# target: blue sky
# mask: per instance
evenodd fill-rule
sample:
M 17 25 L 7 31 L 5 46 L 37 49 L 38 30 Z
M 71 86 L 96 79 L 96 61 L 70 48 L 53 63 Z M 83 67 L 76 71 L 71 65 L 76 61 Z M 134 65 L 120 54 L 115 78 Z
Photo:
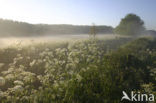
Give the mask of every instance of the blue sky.
M 118 25 L 120 21 L 126 14 L 130 13 L 134 13 L 141 17 L 145 22 L 145 26 L 149 29 L 155 29 L 156 31 L 156 0 L 0 0 L 0 18 L 7 19 L 22 21 L 31 23 L 36 24 L 40 23 L 53 24 L 64 24 L 85 25 L 89 25 L 93 23 L 93 22 L 97 25 L 109 25 L 114 27 Z

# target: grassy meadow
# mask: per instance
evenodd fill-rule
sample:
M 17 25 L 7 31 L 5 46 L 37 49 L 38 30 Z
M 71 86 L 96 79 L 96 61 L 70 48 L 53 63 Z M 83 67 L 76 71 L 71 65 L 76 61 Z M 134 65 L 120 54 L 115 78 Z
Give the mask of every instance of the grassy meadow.
M 76 39 L 58 42 L 34 42 L 33 40 L 27 45 L 22 45 L 20 42 L 15 45 L 9 46 L 8 45 L 0 49 L 0 103 L 121 103 L 122 92 L 123 90 L 128 92 L 133 91 L 144 93 L 151 93 L 156 94 L 156 39 L 149 37 L 134 38 L 128 37 L 114 37 L 111 39 L 101 39 L 97 38 L 83 39 Z

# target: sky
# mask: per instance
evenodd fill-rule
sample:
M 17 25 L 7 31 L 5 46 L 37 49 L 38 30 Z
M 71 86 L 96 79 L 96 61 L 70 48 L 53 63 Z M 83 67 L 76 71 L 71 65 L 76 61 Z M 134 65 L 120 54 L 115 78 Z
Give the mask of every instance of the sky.
M 155 29 L 156 31 L 156 0 L 0 0 L 0 18 L 5 19 L 15 20 L 18 21 L 26 22 L 34 24 L 44 23 L 45 24 L 63 24 L 84 25 L 92 25 L 90 24 L 94 23 L 97 25 L 106 25 L 115 27 L 119 24 L 121 19 L 126 15 L 129 13 L 134 13 L 141 17 L 141 18 L 145 23 L 145 27 L 148 29 Z

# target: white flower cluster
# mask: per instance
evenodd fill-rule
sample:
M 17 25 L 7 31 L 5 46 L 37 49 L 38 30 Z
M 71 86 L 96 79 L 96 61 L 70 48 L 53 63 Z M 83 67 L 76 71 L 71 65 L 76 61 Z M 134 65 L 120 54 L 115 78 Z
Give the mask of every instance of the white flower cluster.
M 13 96 L 17 97 L 19 96 L 13 93 L 20 92 L 21 94 L 21 98 L 17 98 L 20 99 L 29 99 L 34 97 L 32 97 L 37 91 L 37 90 L 41 91 L 42 90 L 50 85 L 53 86 L 53 89 L 61 92 L 63 90 L 61 86 L 67 86 L 68 83 L 75 74 L 77 80 L 80 82 L 84 79 L 83 78 L 79 73 L 81 71 L 85 71 L 93 67 L 95 68 L 95 65 L 89 67 L 88 65 L 100 63 L 101 61 L 101 55 L 105 54 L 104 53 L 104 49 L 103 51 L 99 46 L 98 42 L 94 41 L 94 42 L 90 41 L 87 41 L 83 42 L 78 42 L 70 44 L 68 46 L 57 48 L 53 50 L 50 50 L 52 49 L 45 47 L 42 51 L 38 48 L 31 46 L 28 51 L 24 54 L 24 53 L 17 54 L 12 63 L 8 66 L 8 70 L 2 72 L 2 77 L 0 77 L 0 86 L 6 87 L 8 87 L 2 90 L 4 91 L 0 91 L 0 96 L 4 94 L 8 98 L 13 97 Z M 54 92 L 53 97 L 54 98 L 59 95 Z

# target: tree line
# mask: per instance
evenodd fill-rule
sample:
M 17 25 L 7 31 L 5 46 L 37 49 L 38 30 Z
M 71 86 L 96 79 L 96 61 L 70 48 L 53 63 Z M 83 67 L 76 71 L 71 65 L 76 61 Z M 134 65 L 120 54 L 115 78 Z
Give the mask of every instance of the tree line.
M 56 25 L 40 24 L 31 24 L 23 22 L 19 22 L 10 20 L 6 20 L 0 19 L 0 36 L 42 36 L 46 35 L 63 34 L 89 34 L 90 32 L 90 30 L 91 26 L 87 25 L 70 25 L 64 24 Z M 109 26 L 99 25 L 101 26 L 96 26 L 96 33 L 99 34 L 112 34 L 113 32 L 113 27 Z

